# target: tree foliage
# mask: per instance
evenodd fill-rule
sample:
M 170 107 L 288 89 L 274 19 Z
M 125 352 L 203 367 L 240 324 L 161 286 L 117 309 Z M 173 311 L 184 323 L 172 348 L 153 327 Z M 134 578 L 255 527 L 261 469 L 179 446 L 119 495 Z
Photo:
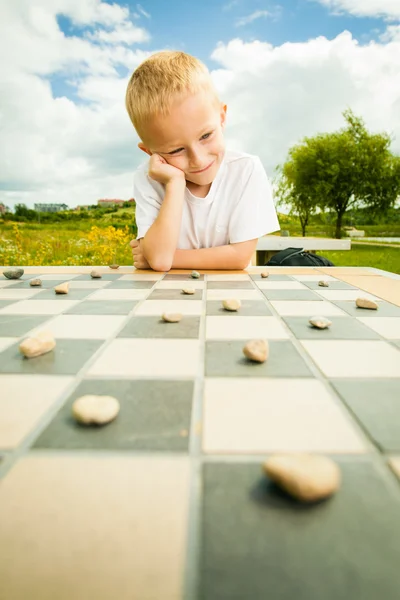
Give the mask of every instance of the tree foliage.
M 400 157 L 393 155 L 390 150 L 391 138 L 387 133 L 371 134 L 367 131 L 362 119 L 355 116 L 350 109 L 343 112 L 347 126 L 337 132 L 322 134 L 304 140 L 290 149 L 288 159 L 284 165 L 277 168 L 279 179 L 277 185 L 278 204 L 288 204 L 293 212 L 298 214 L 302 225 L 303 236 L 310 217 L 317 209 L 331 211 L 336 214 L 335 237 L 340 238 L 344 213 L 350 209 L 368 208 L 375 214 L 385 214 L 395 203 L 400 194 Z

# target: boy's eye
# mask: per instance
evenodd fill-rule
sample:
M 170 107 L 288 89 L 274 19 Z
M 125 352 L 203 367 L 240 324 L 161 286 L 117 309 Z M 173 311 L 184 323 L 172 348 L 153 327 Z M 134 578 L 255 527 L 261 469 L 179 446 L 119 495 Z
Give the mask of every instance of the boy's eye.
M 173 155 L 178 153 L 185 149 L 184 148 L 180 148 L 168 153 L 168 155 Z M 207 139 L 211 136 L 213 132 L 210 132 L 205 134 L 201 137 L 202 141 L 203 139 Z

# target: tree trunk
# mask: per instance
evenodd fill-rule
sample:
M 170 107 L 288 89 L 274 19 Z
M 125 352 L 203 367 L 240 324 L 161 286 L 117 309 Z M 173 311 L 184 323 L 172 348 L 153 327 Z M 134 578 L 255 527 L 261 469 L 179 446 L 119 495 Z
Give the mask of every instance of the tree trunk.
M 306 235 L 306 229 L 308 222 L 308 216 L 304 217 L 300 217 L 300 221 L 302 230 L 302 236 L 305 237 Z
M 338 212 L 337 215 L 336 227 L 335 238 L 337 239 L 341 239 L 341 232 L 342 224 L 343 212 Z

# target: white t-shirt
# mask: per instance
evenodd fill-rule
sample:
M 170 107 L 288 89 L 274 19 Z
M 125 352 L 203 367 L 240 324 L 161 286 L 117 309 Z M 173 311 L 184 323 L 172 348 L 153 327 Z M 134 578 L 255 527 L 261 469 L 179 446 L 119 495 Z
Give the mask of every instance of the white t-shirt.
M 261 162 L 257 156 L 239 152 L 227 150 L 216 176 L 206 197 L 202 198 L 196 197 L 186 188 L 179 239 L 177 249 L 194 249 L 214 247 L 251 240 L 280 229 L 272 195 L 272 188 Z M 144 237 L 158 215 L 164 197 L 165 186 L 148 177 L 148 160 L 135 171 L 133 196 L 136 202 L 137 239 Z

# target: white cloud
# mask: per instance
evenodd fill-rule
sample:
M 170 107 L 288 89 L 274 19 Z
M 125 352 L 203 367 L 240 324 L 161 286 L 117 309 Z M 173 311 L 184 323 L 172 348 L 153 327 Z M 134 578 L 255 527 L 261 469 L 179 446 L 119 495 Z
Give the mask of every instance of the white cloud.
M 266 10 L 258 10 L 260 11 L 256 11 L 245 17 L 243 17 L 237 20 L 236 25 L 238 27 L 246 25 L 260 18 L 265 18 L 271 16 L 270 12 Z
M 0 7 L 0 52 L 8 58 L 0 66 L 0 201 L 11 206 L 18 202 L 64 202 L 70 206 L 92 203 L 102 197 L 131 198 L 134 168 L 147 157 L 137 149 L 137 138 L 124 107 L 125 90 L 130 72 L 152 52 L 134 46 L 120 33 L 139 30 L 126 9 L 92 0 L 35 0 L 34 7 L 26 0 L 15 0 Z M 229 146 L 260 155 L 270 176 L 276 165 L 285 159 L 289 147 L 304 137 L 344 126 L 342 112 L 348 106 L 365 119 L 368 128 L 373 131 L 389 131 L 396 136 L 392 149 L 400 153 L 400 38 L 397 26 L 389 26 L 384 39 L 361 46 L 347 31 L 332 40 L 321 37 L 301 43 L 288 43 L 278 46 L 259 41 L 247 43 L 237 38 L 226 44 L 218 44 L 211 56 L 218 66 L 211 74 L 228 108 L 227 140 Z M 56 16 L 62 13 L 85 32 L 108 32 L 110 37 L 102 41 L 88 37 L 67 36 L 60 30 Z M 55 96 L 54 79 L 70 84 L 61 98 Z
M 344 11 L 356 16 L 367 17 L 382 17 L 392 19 L 400 19 L 400 0 L 310 0 L 322 4 L 336 13 L 342 14 Z
M 97 30 L 93 33 L 89 32 L 85 36 L 91 40 L 111 44 L 120 43 L 124 43 L 129 45 L 146 42 L 150 40 L 150 34 L 145 30 L 135 26 L 130 22 L 120 24 L 112 30 L 108 31 L 103 29 Z
M 342 113 L 348 107 L 364 119 L 368 129 L 375 132 L 386 131 L 396 136 L 391 149 L 400 155 L 400 41 L 383 44 L 372 43 L 361 47 L 348 31 L 331 40 L 322 37 L 302 43 L 286 43 L 278 47 L 257 41 L 248 44 L 237 38 L 226 44 L 220 43 L 211 56 L 222 66 L 212 74 L 221 98 L 228 103 L 227 136 L 231 147 L 260 155 L 270 177 L 276 165 L 284 161 L 290 146 L 300 141 L 303 137 L 340 128 L 345 125 Z
M 144 9 L 140 4 L 137 4 L 136 7 L 138 11 L 140 14 L 148 19 L 152 18 L 151 17 L 151 15 L 146 11 Z

